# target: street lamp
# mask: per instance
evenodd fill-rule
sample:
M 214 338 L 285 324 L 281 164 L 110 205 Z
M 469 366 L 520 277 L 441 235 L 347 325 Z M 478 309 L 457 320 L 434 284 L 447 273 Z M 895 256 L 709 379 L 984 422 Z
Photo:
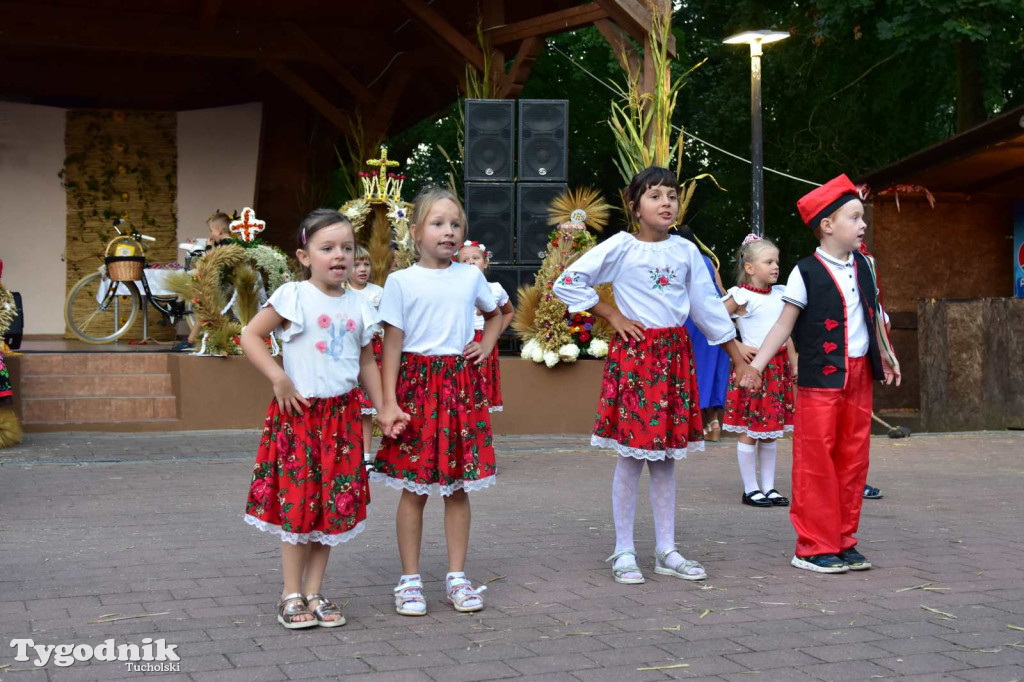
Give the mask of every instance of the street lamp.
M 752 191 L 751 220 L 753 233 L 763 237 L 764 227 L 763 153 L 761 101 L 761 57 L 763 44 L 780 41 L 788 37 L 789 33 L 769 30 L 758 30 L 739 33 L 724 39 L 723 44 L 748 44 L 750 49 L 751 67 L 751 145 Z

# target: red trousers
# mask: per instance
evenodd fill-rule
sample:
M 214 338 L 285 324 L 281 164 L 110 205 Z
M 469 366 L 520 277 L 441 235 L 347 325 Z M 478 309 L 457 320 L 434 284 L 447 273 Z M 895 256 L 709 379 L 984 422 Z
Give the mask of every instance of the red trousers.
M 855 545 L 868 470 L 872 401 L 872 372 L 868 358 L 848 358 L 847 385 L 843 390 L 799 388 L 797 392 L 794 425 L 791 520 L 797 535 L 796 555 L 803 557 L 820 554 L 835 554 Z

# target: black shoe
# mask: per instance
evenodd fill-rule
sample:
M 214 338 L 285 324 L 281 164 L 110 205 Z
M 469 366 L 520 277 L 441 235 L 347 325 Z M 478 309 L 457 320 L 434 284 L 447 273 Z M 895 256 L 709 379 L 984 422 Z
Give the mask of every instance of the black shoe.
M 850 566 L 835 554 L 819 554 L 805 557 L 801 557 L 794 555 L 791 561 L 792 566 L 806 570 L 822 573 L 844 573 L 850 570 Z
M 183 340 L 175 345 L 171 348 L 171 352 L 186 352 L 193 351 L 195 346 L 187 340 Z
M 742 504 L 762 508 L 773 506 L 772 502 L 768 500 L 760 490 L 755 490 L 753 491 L 744 493 L 741 500 Z M 760 496 L 760 499 L 753 499 L 755 496 Z
M 883 497 L 883 495 L 879 489 L 866 484 L 863 493 L 863 499 L 879 499 Z
M 790 500 L 782 495 L 774 488 L 764 493 L 770 503 L 774 506 L 781 506 L 785 507 L 790 505 Z M 775 497 L 771 497 L 774 493 Z
M 868 570 L 873 566 L 866 557 L 857 551 L 856 545 L 840 552 L 836 555 L 839 559 L 847 563 L 850 570 L 856 571 L 859 570 Z

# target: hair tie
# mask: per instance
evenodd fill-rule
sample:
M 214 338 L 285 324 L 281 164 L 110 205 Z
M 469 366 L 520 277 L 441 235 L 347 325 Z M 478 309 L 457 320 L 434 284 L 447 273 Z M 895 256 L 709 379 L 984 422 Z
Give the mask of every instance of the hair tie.
M 754 242 L 762 241 L 762 237 L 759 236 L 753 233 L 749 233 L 742 241 L 742 247 Z
M 302 245 L 305 245 L 307 240 L 306 233 L 306 228 L 302 226 L 301 233 L 301 241 Z

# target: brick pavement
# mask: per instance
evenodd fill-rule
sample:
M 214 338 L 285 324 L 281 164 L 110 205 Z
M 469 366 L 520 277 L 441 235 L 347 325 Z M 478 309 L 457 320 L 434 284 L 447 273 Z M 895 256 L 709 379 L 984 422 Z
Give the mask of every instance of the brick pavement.
M 121 642 L 153 637 L 178 645 L 181 672 L 148 674 L 168 681 L 325 679 L 445 682 L 503 679 L 566 682 L 617 680 L 814 681 L 887 679 L 1009 682 L 1024 677 L 1024 433 L 920 435 L 901 441 L 874 439 L 871 482 L 885 490 L 885 499 L 865 502 L 860 547 L 877 566 L 872 571 L 834 576 L 809 574 L 787 566 L 794 538 L 785 510 L 742 507 L 732 440 L 678 464 L 678 538 L 682 551 L 706 564 L 710 578 L 704 586 L 654 575 L 646 558 L 648 582 L 639 586 L 616 585 L 604 560 L 614 545 L 608 492 L 614 456 L 589 449 L 581 437 L 499 438 L 500 485 L 475 495 L 469 577 L 490 581 L 485 612 L 461 616 L 441 602 L 445 552 L 438 502 L 429 503 L 422 563 L 430 612 L 418 620 L 393 614 L 391 591 L 399 570 L 392 531 L 396 492 L 376 487 L 367 531 L 334 552 L 324 591 L 344 606 L 349 624 L 333 630 L 285 632 L 272 617 L 280 580 L 278 544 L 240 522 L 256 435 L 255 431 L 161 434 L 41 434 L 0 455 L 0 680 L 123 680 L 142 675 L 115 663 L 79 663 L 61 668 L 15 661 L 10 639 L 30 636 L 37 644 Z M 637 527 L 640 554 L 654 550 L 649 505 L 642 490 Z M 789 442 L 780 445 L 780 489 L 788 489 Z M 102 617 L 162 614 L 91 625 Z M 900 590 L 927 583 L 938 590 Z

